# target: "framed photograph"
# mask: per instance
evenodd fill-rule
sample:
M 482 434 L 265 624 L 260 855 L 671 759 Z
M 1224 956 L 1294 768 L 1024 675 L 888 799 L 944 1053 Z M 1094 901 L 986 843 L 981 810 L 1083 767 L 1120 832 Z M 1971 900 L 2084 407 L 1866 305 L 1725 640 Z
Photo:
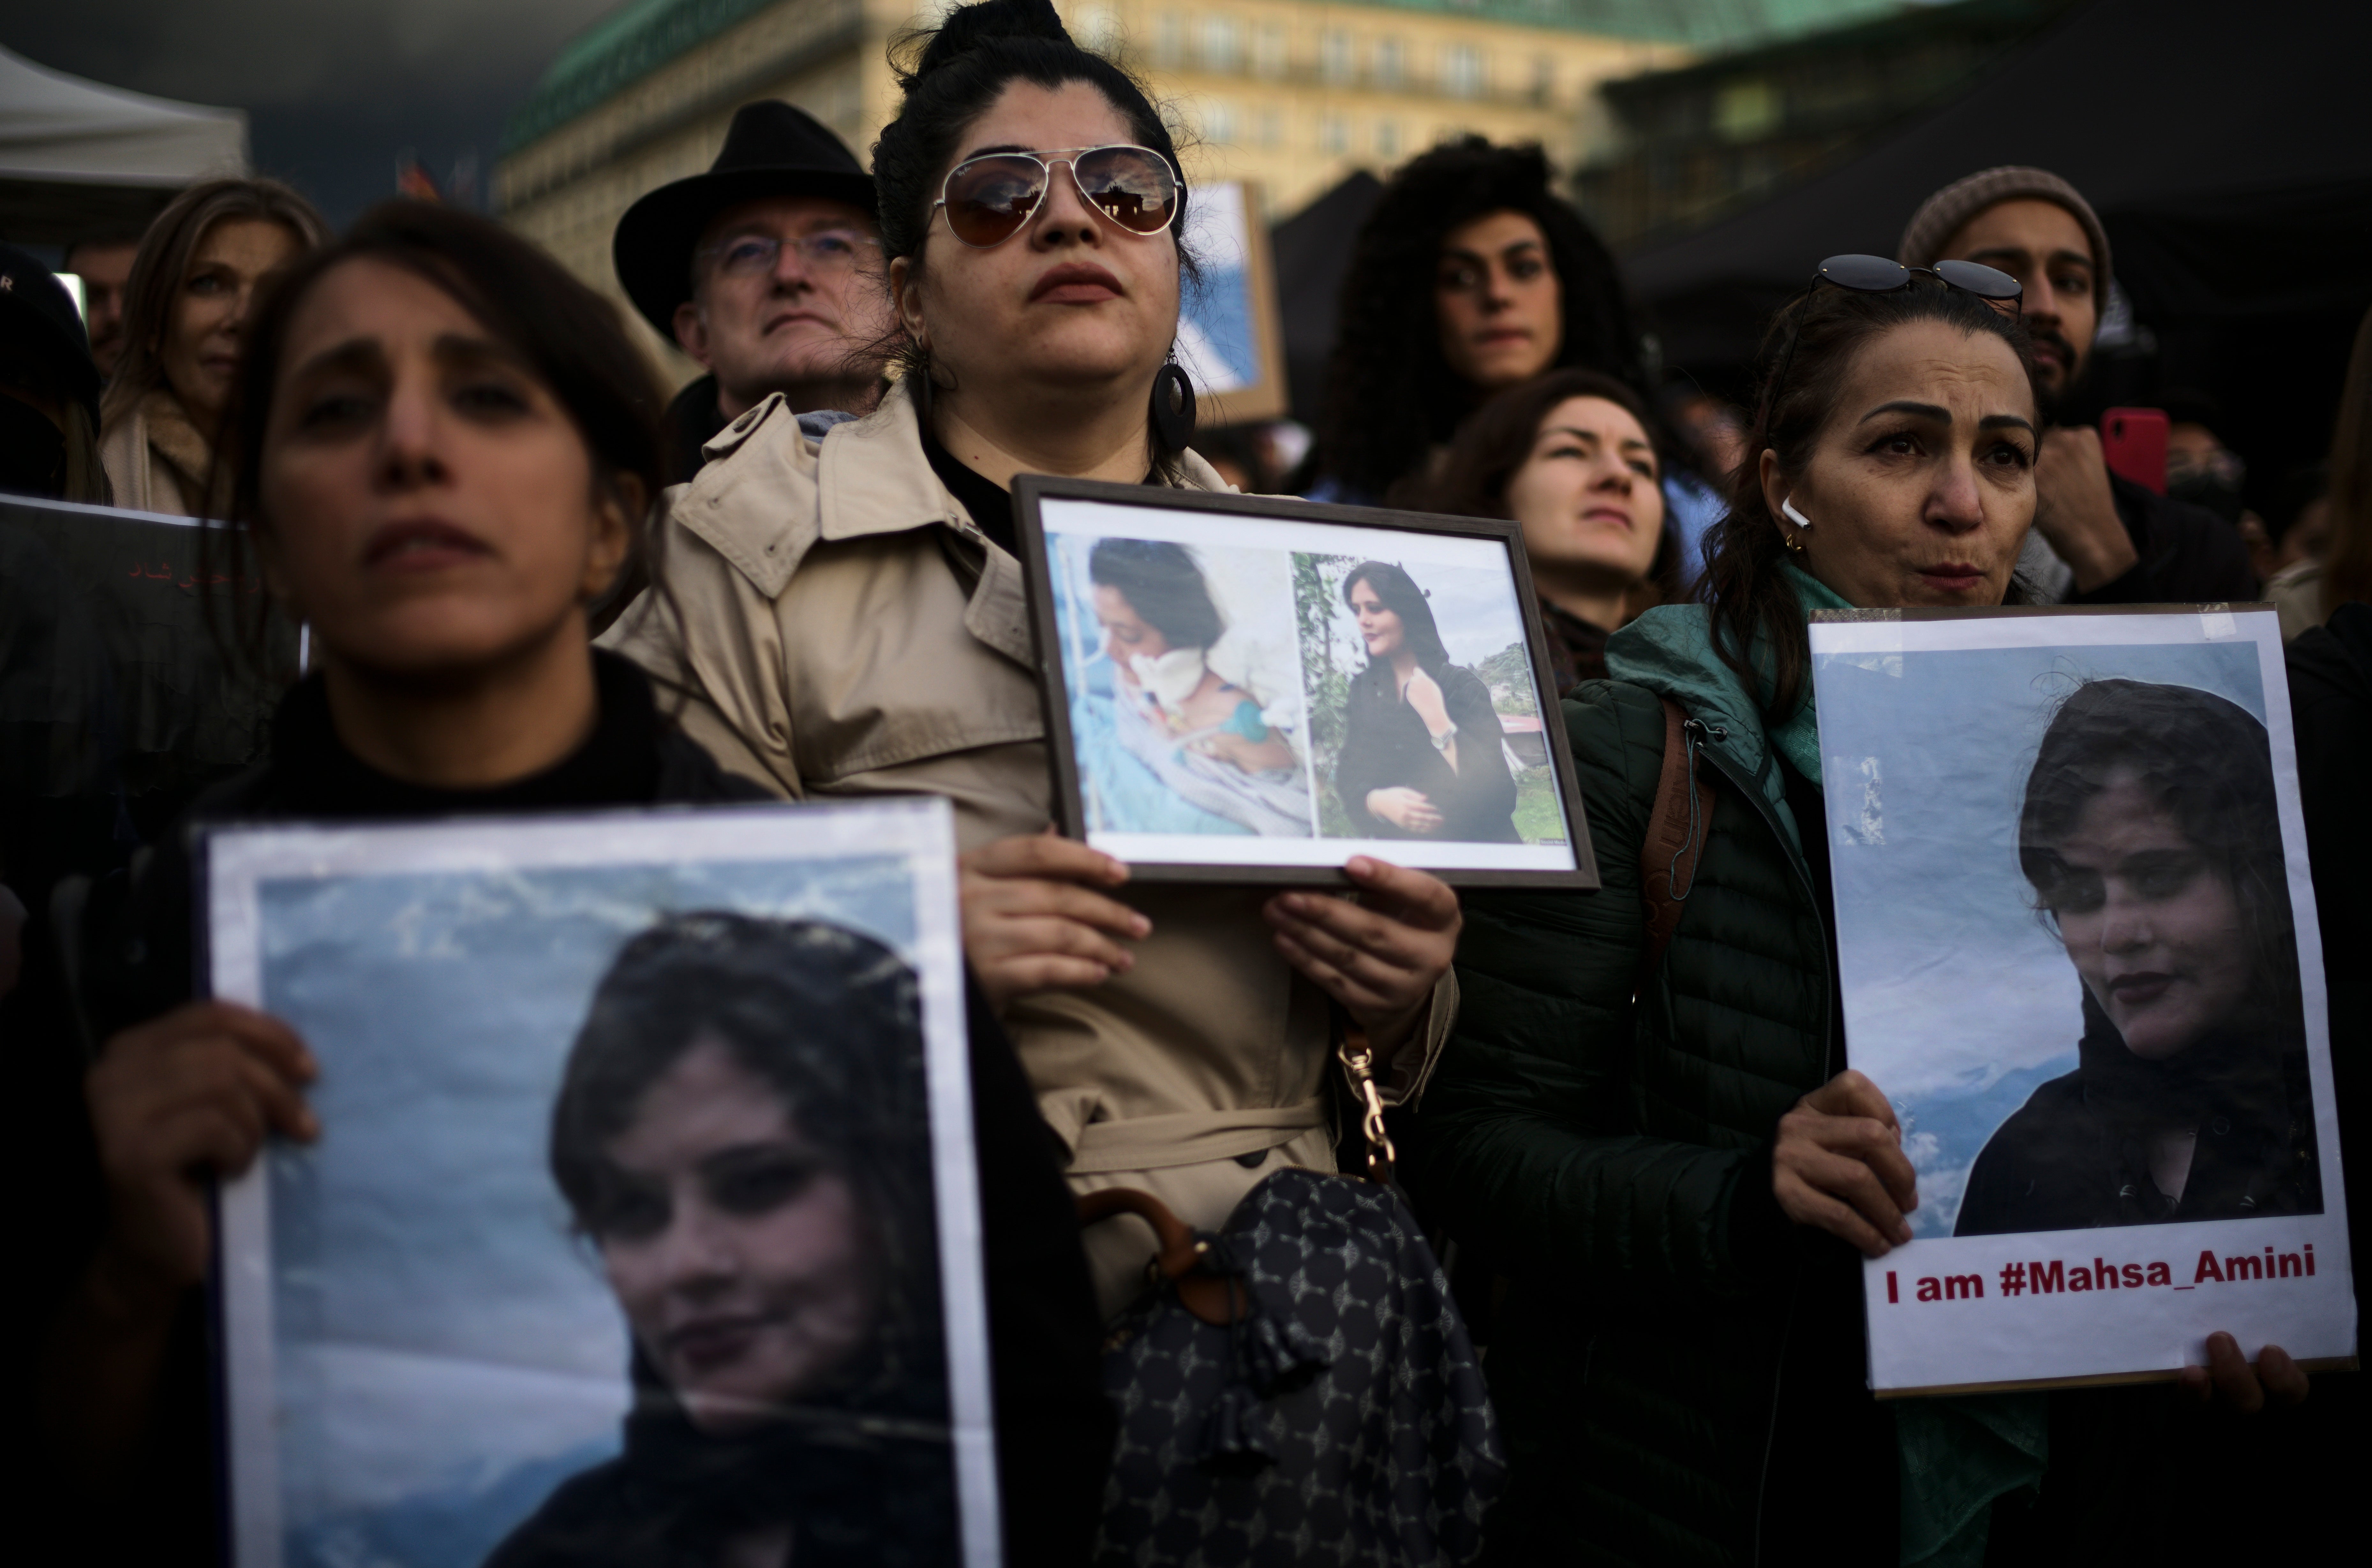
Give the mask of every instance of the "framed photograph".
M 275 1143 L 248 1176 L 221 1189 L 216 1304 L 231 1558 L 241 1568 L 531 1568 L 610 1562 L 843 1561 L 991 1568 L 1000 1555 L 950 812 L 943 801 L 913 801 L 369 826 L 218 830 L 202 844 L 212 990 L 288 1020 L 319 1059 L 317 1144 Z
M 1268 226 L 1260 215 L 1257 189 L 1241 181 L 1217 181 L 1192 186 L 1186 207 L 1184 242 L 1198 262 L 1200 279 L 1188 282 L 1180 306 L 1178 343 L 1180 360 L 1197 391 L 1200 423 L 1207 428 L 1282 418 L 1288 407 L 1281 322 Z
M 1355 854 L 1425 869 L 1454 884 L 1596 887 L 1597 876 L 1517 524 L 1025 475 L 1016 480 L 1017 517 L 1034 616 L 1061 830 L 1120 857 L 1148 880 L 1335 883 Z
M 2169 1378 L 2203 1359 L 2206 1336 L 2228 1330 L 2250 1357 L 2274 1343 L 2308 1366 L 2353 1365 L 2356 1330 L 2323 976 L 2277 621 L 2271 608 L 1838 612 L 1815 614 L 1810 631 L 1848 1058 L 1893 1104 L 1919 1183 L 1912 1242 L 1865 1266 L 1872 1388 L 1884 1394 Z

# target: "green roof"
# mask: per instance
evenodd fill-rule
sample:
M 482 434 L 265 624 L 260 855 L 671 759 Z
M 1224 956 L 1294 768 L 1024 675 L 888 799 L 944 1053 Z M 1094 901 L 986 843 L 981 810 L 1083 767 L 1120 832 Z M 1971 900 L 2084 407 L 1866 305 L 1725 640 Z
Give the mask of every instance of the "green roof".
M 1715 50 L 1757 43 L 1909 8 L 1914 0 L 1360 0 L 1378 8 L 1453 15 Z M 629 0 L 566 43 L 528 99 L 506 122 L 504 151 L 514 151 L 577 117 L 639 79 L 762 9 L 802 0 Z

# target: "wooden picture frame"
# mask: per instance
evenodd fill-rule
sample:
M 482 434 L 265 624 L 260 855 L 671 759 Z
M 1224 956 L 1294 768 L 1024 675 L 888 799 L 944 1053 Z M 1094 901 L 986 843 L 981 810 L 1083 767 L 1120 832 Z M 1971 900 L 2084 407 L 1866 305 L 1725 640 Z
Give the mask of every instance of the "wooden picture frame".
M 1454 885 L 1595 888 L 1599 882 L 1528 563 L 1516 523 L 1022 474 L 1014 483 L 1018 541 L 1036 634 L 1059 830 L 1119 855 L 1145 881 L 1340 885 L 1355 854 L 1424 869 Z M 1390 567 L 1423 602 L 1424 633 L 1395 633 L 1428 648 L 1445 706 L 1469 714 L 1439 734 L 1372 665 L 1343 602 L 1363 563 Z M 1205 646 L 1174 646 L 1157 633 L 1124 671 L 1110 653 L 1122 631 L 1102 630 L 1089 571 L 1165 573 L 1219 630 Z M 1400 774 L 1429 783 L 1343 793 L 1337 773 L 1347 756 L 1357 778 Z M 1129 545 L 1092 563 L 1106 540 Z

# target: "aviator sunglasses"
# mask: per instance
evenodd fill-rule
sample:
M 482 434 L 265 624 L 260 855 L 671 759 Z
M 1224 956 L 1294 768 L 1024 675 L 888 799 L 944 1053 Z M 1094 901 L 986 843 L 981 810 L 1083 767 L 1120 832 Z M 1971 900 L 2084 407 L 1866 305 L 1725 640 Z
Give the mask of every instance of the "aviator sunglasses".
M 1824 284 L 1860 293 L 1889 293 L 1910 287 L 1917 276 L 1929 277 L 1999 307 L 2005 303 L 2022 315 L 2022 285 L 2010 274 L 1982 264 L 1955 260 L 1939 261 L 1932 267 L 1910 267 L 1885 258 L 1864 254 L 1845 254 L 1826 258 L 1795 303 L 1799 304 Z M 1770 381 L 1763 402 L 1766 416 L 1779 391 L 1785 387 L 1800 334 L 1801 311 L 1797 309 L 1791 323 L 1788 342 L 1776 376 Z
M 1167 159 L 1152 149 L 1131 144 L 988 154 L 961 162 L 948 174 L 936 206 L 945 210 L 949 228 L 959 240 L 973 249 L 989 249 L 1014 236 L 1035 215 L 1051 187 L 1053 164 L 1064 164 L 1084 200 L 1120 227 L 1137 235 L 1150 237 L 1169 228 L 1183 203 L 1184 187 Z

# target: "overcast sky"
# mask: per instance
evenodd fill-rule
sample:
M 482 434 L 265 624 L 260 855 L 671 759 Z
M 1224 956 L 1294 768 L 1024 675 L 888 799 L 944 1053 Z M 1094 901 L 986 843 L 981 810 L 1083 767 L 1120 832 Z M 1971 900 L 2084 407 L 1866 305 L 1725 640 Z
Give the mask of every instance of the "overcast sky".
M 501 123 L 534 84 L 565 40 L 622 0 L 29 0 L 8 6 L 0 44 L 37 63 L 108 85 L 248 111 L 257 169 L 293 180 L 341 224 L 373 200 L 392 192 L 397 155 L 412 147 L 443 184 L 459 158 L 474 151 L 482 182 L 499 152 Z

